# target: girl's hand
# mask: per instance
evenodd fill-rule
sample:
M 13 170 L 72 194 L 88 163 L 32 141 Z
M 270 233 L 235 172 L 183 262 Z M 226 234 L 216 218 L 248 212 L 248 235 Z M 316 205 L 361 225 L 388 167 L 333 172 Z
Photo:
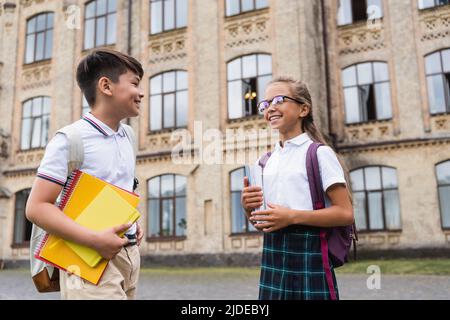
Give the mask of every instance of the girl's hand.
M 272 204 L 268 204 L 269 210 L 265 210 L 261 211 L 253 212 L 250 221 L 254 222 L 258 221 L 259 223 L 253 225 L 259 230 L 265 232 L 272 232 L 283 228 L 293 224 L 293 213 L 291 209 Z
M 242 191 L 241 198 L 241 203 L 248 216 L 250 215 L 250 214 L 253 210 L 261 207 L 263 203 L 263 195 L 261 187 L 257 186 L 249 186 L 248 178 L 244 176 L 244 187 Z

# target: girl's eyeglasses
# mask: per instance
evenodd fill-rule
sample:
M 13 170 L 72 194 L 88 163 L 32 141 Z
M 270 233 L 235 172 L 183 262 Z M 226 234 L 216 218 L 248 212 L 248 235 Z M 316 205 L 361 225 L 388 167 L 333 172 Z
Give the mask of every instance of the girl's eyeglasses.
M 260 113 L 263 113 L 266 109 L 270 107 L 270 105 L 275 106 L 277 106 L 283 104 L 287 98 L 288 99 L 294 101 L 300 104 L 304 104 L 298 100 L 287 96 L 281 95 L 279 96 L 275 96 L 273 99 L 269 100 L 264 100 L 258 103 L 258 109 Z

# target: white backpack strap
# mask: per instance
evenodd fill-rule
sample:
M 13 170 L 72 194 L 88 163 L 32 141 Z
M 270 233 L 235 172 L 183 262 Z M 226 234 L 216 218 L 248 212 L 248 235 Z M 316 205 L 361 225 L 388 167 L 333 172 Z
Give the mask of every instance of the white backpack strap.
M 135 158 L 137 155 L 137 144 L 136 137 L 133 130 L 131 126 L 124 124 L 122 124 L 122 125 L 125 130 L 127 136 L 129 140 L 133 147 L 134 155 Z
M 57 135 L 59 133 L 66 135 L 68 142 L 69 149 L 68 160 L 68 175 L 70 175 L 72 171 L 81 168 L 82 164 L 84 160 L 84 148 L 81 136 L 79 132 L 76 127 L 72 124 L 65 127 L 57 131 Z
M 30 261 L 31 273 L 32 277 L 36 275 L 42 271 L 46 266 L 51 270 L 52 267 L 47 265 L 41 261 L 35 258 L 35 254 L 37 254 L 40 249 L 40 245 L 44 239 L 46 232 L 41 228 L 34 224 L 32 226 L 32 232 L 30 240 Z
M 51 266 L 36 258 L 35 254 L 39 252 L 41 243 L 47 234 L 47 232 L 33 224 L 32 229 L 32 233 L 30 241 L 30 260 L 31 274 L 35 285 L 39 292 L 44 292 L 59 291 L 58 285 L 59 281 L 56 277 L 58 270 Z M 84 148 L 81 136 L 73 124 L 56 131 L 56 134 L 63 134 L 67 136 L 69 149 L 67 167 L 68 165 L 68 176 L 75 170 L 81 168 L 84 158 Z

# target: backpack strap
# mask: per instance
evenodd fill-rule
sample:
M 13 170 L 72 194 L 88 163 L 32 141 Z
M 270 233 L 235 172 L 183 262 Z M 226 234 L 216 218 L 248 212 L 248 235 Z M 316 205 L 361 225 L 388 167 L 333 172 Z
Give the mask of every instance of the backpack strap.
M 261 172 L 262 188 L 264 191 L 264 169 L 269 159 L 272 154 L 272 152 L 267 152 L 264 156 L 259 159 L 258 164 L 261 168 Z M 266 202 L 264 197 L 263 202 L 263 207 L 265 211 L 266 209 Z
M 269 152 L 267 153 L 262 157 L 260 159 L 258 163 L 260 167 L 261 167 L 263 171 L 265 167 L 272 153 L 273 152 Z
M 80 169 L 84 160 L 84 148 L 81 136 L 79 132 L 75 126 L 71 124 L 57 131 L 57 134 L 63 134 L 67 137 L 68 141 L 69 150 L 67 166 L 68 166 L 68 177 L 75 170 Z
M 323 144 L 316 143 L 312 143 L 308 149 L 306 157 L 306 165 L 308 181 L 310 187 L 310 191 L 314 210 L 319 210 L 325 208 L 325 201 L 323 191 L 322 183 L 317 155 L 317 151 L 320 146 L 323 146 Z
M 306 157 L 306 167 L 309 186 L 314 210 L 319 210 L 325 208 L 325 202 L 324 195 L 320 173 L 317 152 L 319 147 L 323 146 L 323 144 L 313 142 L 308 149 Z M 320 233 L 322 260 L 327 282 L 332 300 L 337 300 L 337 298 L 330 266 L 329 257 L 329 253 L 327 235 L 327 229 L 321 229 Z
M 60 291 L 59 284 L 59 269 L 56 268 L 37 259 L 35 255 L 37 254 L 44 238 L 47 234 L 46 231 L 34 224 L 33 223 L 30 244 L 30 260 L 31 276 L 36 288 L 40 292 L 53 292 Z M 64 134 L 68 140 L 68 155 L 67 166 L 68 170 L 67 175 L 68 177 L 75 170 L 81 168 L 84 158 L 84 148 L 80 132 L 75 128 L 74 123 L 58 130 L 55 134 Z

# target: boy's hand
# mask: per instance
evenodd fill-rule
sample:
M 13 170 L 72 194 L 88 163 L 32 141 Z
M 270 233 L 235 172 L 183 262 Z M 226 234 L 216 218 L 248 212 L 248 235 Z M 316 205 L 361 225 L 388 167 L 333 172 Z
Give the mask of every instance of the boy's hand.
M 114 258 L 128 242 L 127 237 L 121 238 L 118 234 L 126 232 L 131 226 L 131 224 L 124 224 L 106 230 L 98 233 L 96 233 L 94 242 L 93 247 L 104 259 L 110 260 Z
M 249 184 L 248 177 L 244 177 L 244 187 L 242 191 L 241 198 L 241 203 L 248 216 L 250 215 L 250 214 L 253 210 L 261 207 L 263 203 L 263 195 L 261 187 L 257 186 L 249 186 Z
M 293 224 L 293 214 L 291 209 L 272 204 L 268 204 L 269 210 L 258 211 L 252 213 L 252 217 L 249 220 L 253 222 L 258 221 L 259 223 L 253 225 L 259 230 L 265 232 L 272 232 L 283 228 Z

